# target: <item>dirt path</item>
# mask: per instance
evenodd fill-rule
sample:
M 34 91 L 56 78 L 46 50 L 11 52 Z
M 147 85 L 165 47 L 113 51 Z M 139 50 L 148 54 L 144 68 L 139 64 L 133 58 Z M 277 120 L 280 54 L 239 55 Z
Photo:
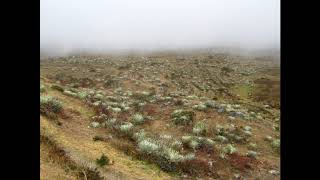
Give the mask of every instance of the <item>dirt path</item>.
M 59 119 L 63 124 L 60 126 L 44 117 L 40 115 L 40 124 L 41 132 L 44 133 L 55 141 L 61 147 L 66 151 L 72 160 L 81 165 L 94 168 L 97 168 L 101 175 L 106 179 L 172 179 L 174 178 L 160 170 L 157 166 L 148 164 L 141 161 L 134 160 L 129 156 L 112 147 L 111 143 L 105 142 L 93 141 L 92 138 L 96 135 L 97 131 L 96 129 L 88 128 L 89 119 L 94 113 L 91 109 L 86 107 L 81 101 L 64 95 L 60 92 L 49 89 L 46 94 L 56 97 L 61 100 L 66 110 L 73 115 L 66 119 Z M 60 178 L 54 174 L 61 174 L 61 168 L 57 167 L 51 168 L 55 165 L 48 163 L 43 160 L 41 164 L 42 175 L 44 172 L 46 177 L 56 177 L 55 180 Z M 95 160 L 100 157 L 104 153 L 114 163 L 110 165 L 100 168 L 101 167 L 96 167 Z M 73 179 L 71 176 L 66 179 Z M 44 152 L 44 148 L 39 150 Z M 43 152 L 41 156 L 46 156 Z

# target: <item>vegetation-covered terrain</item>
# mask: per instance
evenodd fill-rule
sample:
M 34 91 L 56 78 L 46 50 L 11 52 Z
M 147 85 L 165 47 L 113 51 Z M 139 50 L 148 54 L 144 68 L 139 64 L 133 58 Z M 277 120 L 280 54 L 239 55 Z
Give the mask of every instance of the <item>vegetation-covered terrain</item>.
M 280 76 L 279 61 L 269 58 L 256 58 L 226 54 L 210 54 L 198 53 L 183 55 L 158 53 L 145 55 L 93 56 L 74 56 L 50 58 L 42 58 L 40 62 L 40 122 L 41 126 L 40 147 L 41 179 L 209 179 L 280 179 Z

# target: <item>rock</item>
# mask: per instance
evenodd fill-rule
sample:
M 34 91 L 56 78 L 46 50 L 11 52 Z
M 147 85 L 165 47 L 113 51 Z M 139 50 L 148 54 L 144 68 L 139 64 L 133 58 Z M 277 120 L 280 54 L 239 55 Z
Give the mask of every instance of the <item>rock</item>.
M 100 123 L 98 122 L 91 122 L 90 126 L 94 128 L 99 128 L 100 127 Z
M 205 111 L 207 108 L 208 107 L 204 104 L 200 104 L 198 105 L 194 105 L 193 108 L 200 111 Z
M 256 158 L 257 154 L 257 152 L 253 151 L 252 151 L 251 150 L 246 153 L 247 156 L 252 158 Z
M 112 111 L 118 113 L 122 111 L 121 108 L 115 107 L 117 108 L 112 108 Z
M 252 132 L 250 131 L 245 130 L 244 132 L 243 130 L 244 135 L 249 137 L 252 136 Z
M 271 136 L 267 135 L 264 139 L 266 141 L 267 141 L 271 142 L 273 139 Z
M 275 170 L 270 170 L 269 173 L 273 175 L 279 175 L 281 173 L 279 171 Z
M 237 179 L 241 179 L 241 175 L 239 174 L 234 174 L 234 178 Z

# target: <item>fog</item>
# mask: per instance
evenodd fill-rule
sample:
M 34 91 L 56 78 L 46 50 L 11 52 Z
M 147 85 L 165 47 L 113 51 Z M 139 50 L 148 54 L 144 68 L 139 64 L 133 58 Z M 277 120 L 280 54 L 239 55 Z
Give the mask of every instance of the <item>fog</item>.
M 66 53 L 77 50 L 83 50 L 100 52 L 107 51 L 105 52 L 132 50 L 166 50 L 196 48 L 225 47 L 245 48 L 250 49 L 279 48 L 280 42 L 280 0 L 40 0 L 40 42 L 41 50 L 57 53 Z

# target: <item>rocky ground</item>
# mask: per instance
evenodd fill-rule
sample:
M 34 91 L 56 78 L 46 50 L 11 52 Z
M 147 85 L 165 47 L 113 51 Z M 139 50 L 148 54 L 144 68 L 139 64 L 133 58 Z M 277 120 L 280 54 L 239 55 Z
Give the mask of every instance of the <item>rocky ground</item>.
M 43 179 L 48 179 L 64 169 L 66 178 L 91 178 L 90 173 L 102 179 L 260 179 L 280 179 L 280 75 L 279 62 L 269 58 L 257 58 L 224 54 L 191 54 L 187 55 L 165 54 L 150 54 L 148 55 L 108 56 L 75 56 L 41 59 L 40 95 L 41 99 L 41 133 L 60 147 L 65 153 L 75 170 L 70 170 L 53 156 L 48 157 L 48 143 L 41 143 L 41 173 Z M 95 160 L 104 154 L 110 159 L 106 166 L 98 166 Z

